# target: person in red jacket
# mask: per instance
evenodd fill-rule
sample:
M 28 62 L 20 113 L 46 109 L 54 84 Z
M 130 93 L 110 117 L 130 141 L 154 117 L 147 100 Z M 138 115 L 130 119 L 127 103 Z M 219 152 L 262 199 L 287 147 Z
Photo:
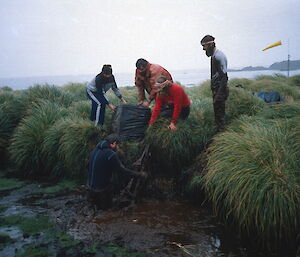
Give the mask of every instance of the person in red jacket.
M 156 91 L 157 89 L 156 103 L 154 108 L 152 112 L 151 118 L 149 123 L 150 127 L 156 120 L 160 114 L 161 110 L 164 105 L 167 105 L 172 111 L 170 125 L 167 127 L 172 130 L 176 130 L 176 122 L 178 118 L 185 119 L 189 116 L 190 110 L 190 101 L 188 97 L 183 88 L 179 85 L 175 84 L 170 81 L 164 76 L 160 76 L 157 80 L 155 86 Z
M 155 99 L 156 95 L 156 91 L 154 90 L 154 86 L 156 81 L 158 77 L 163 76 L 165 76 L 169 81 L 173 82 L 171 74 L 164 68 L 161 66 L 157 64 L 153 64 L 142 58 L 141 58 L 136 61 L 135 83 L 136 88 L 137 86 L 138 94 L 138 104 L 148 107 L 153 100 Z M 147 101 L 145 94 L 145 90 L 149 95 L 149 99 Z

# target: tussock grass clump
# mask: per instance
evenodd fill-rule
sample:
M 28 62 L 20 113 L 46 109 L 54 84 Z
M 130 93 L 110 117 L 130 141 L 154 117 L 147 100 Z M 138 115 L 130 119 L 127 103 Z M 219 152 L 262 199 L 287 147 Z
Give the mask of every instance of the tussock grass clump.
M 274 80 L 266 79 L 262 79 L 260 80 L 254 81 L 253 83 L 249 85 L 248 89 L 249 89 L 255 92 L 267 91 L 268 92 L 272 91 L 276 91 L 281 95 L 288 101 L 300 100 L 300 91 L 298 88 L 291 86 L 286 82 L 288 81 L 282 81 L 284 82 Z
M 90 122 L 72 114 L 71 116 L 65 117 L 55 122 L 45 133 L 42 150 L 45 161 L 45 168 L 49 173 L 50 176 L 56 179 L 63 178 L 78 178 L 77 175 L 82 176 L 81 169 L 83 166 L 86 170 L 85 162 L 88 154 L 105 135 L 105 132 L 98 127 L 96 127 Z M 72 149 L 68 152 L 71 147 Z
M 216 136 L 210 148 L 211 153 L 208 157 L 208 171 L 204 177 L 205 187 L 214 205 L 216 212 L 228 222 L 232 221 L 245 233 L 250 234 L 255 233 L 263 243 L 272 242 L 276 244 L 286 240 L 294 241 L 299 232 L 300 212 L 300 119 L 278 121 L 274 120 L 263 120 L 246 117 L 235 123 L 223 133 Z
M 79 101 L 88 99 L 87 98 L 86 93 L 86 84 L 84 83 L 69 83 L 65 85 L 61 87 L 60 87 L 63 92 L 66 92 L 72 95 L 75 101 Z
M 71 121 L 66 119 L 67 130 L 65 130 L 59 140 L 59 147 L 58 151 L 59 157 L 63 162 L 64 168 L 66 173 L 64 177 L 79 179 L 85 178 L 87 171 L 87 165 L 90 151 L 92 151 L 96 144 L 107 136 L 107 132 L 98 126 L 97 127 L 90 121 L 83 119 L 79 117 L 74 117 Z M 60 125 L 61 128 L 64 125 Z
M 197 140 L 197 136 L 193 136 L 191 127 L 185 122 L 179 121 L 176 126 L 177 126 L 177 130 L 172 132 L 166 127 L 169 125 L 169 120 L 164 119 L 160 119 L 155 122 L 146 132 L 146 136 L 144 140 L 144 144 L 149 144 L 151 153 L 150 162 L 152 166 L 151 170 L 158 174 L 167 175 L 172 177 L 176 177 L 179 173 L 183 167 L 192 161 L 197 151 L 199 151 L 199 140 Z
M 280 102 L 280 103 L 265 106 L 265 108 L 257 115 L 260 117 L 262 117 L 268 119 L 284 119 L 289 118 L 298 117 L 300 113 L 300 103 L 298 102 L 284 103 Z
M 127 167 L 131 169 L 135 169 L 134 168 L 132 164 L 139 159 L 142 154 L 143 150 L 144 150 L 141 143 L 137 142 L 131 142 L 127 141 L 129 142 L 122 142 L 120 145 L 118 152 L 118 154 L 122 163 Z
M 226 115 L 227 119 L 233 119 L 238 117 L 241 115 L 254 115 L 263 109 L 265 105 L 265 103 L 258 98 L 254 96 L 249 92 L 248 91 L 241 88 L 237 88 L 233 87 L 234 88 L 229 88 L 229 96 L 227 101 L 226 102 Z
M 0 87 L 0 93 L 5 92 L 12 92 L 13 90 L 11 87 L 7 86 L 4 86 Z
M 73 102 L 69 108 L 67 109 L 72 113 L 80 117 L 87 119 L 89 119 L 90 115 L 91 107 L 91 101 L 89 100 L 80 100 L 82 101 Z
M 300 75 L 296 75 L 288 78 L 288 82 L 291 86 L 295 86 L 300 87 Z
M 66 176 L 66 173 L 64 169 L 64 165 L 63 158 L 64 154 L 59 152 L 60 146 L 60 140 L 69 128 L 70 125 L 73 124 L 75 117 L 73 116 L 69 116 L 60 119 L 55 122 L 45 133 L 45 134 L 41 150 L 45 161 L 44 164 L 44 168 L 51 178 L 56 179 L 62 178 Z
M 228 84 L 229 87 L 234 87 L 240 85 L 244 88 L 246 88 L 253 83 L 253 80 L 244 78 L 232 78 L 234 79 L 229 79 Z
M 212 94 L 210 86 L 210 81 L 206 81 L 204 82 L 198 86 L 191 87 L 187 88 L 185 88 L 185 90 L 189 97 L 192 102 L 196 101 L 200 99 L 212 97 Z
M 170 131 L 167 127 L 169 124 L 169 120 L 165 119 L 158 119 L 146 132 L 146 136 L 144 140 L 144 144 L 149 144 L 151 155 L 150 162 L 152 165 L 151 171 L 152 170 L 160 174 L 176 177 L 185 167 L 190 165 L 196 156 L 205 146 L 215 132 L 213 110 L 210 98 L 205 98 L 194 103 L 191 107 L 191 114 L 186 121 L 178 120 L 177 125 L 177 131 Z
M 121 93 L 122 93 L 122 95 L 127 102 L 127 103 L 132 104 L 137 104 L 138 102 L 137 93 L 137 89 L 134 85 L 133 87 L 125 87 L 119 88 Z
M 1 108 L 1 104 L 0 106 L 0 162 L 4 161 L 6 158 L 6 148 L 7 148 L 9 144 L 9 140 L 11 136 L 13 129 L 13 125 L 5 111 Z
M 287 81 L 287 77 L 286 76 L 282 74 L 277 73 L 273 75 L 259 75 L 255 77 L 255 80 L 259 81 L 260 80 L 270 80 L 276 82 L 285 82 Z
M 20 98 L 16 93 L 9 91 L 5 91 L 1 92 L 0 90 L 0 106 L 2 109 L 6 114 L 8 119 L 9 119 L 13 126 L 17 126 L 18 122 L 20 121 L 22 117 L 22 113 L 24 109 L 24 104 Z
M 39 103 L 33 104 L 33 110 L 32 115 L 28 116 L 22 120 L 20 124 L 16 129 L 14 134 L 11 140 L 11 144 L 8 149 L 10 154 L 11 159 L 17 166 L 24 176 L 27 176 L 33 178 L 39 178 L 46 174 L 43 173 L 44 169 L 44 161 L 42 153 L 42 144 L 44 139 L 45 133 L 54 122 L 62 117 L 67 115 L 68 113 L 66 109 L 54 103 L 48 101 L 44 101 Z
M 35 103 L 45 100 L 52 102 L 64 107 L 69 107 L 74 100 L 73 96 L 70 94 L 66 92 L 64 92 L 57 87 L 53 86 L 50 86 L 46 84 L 47 85 L 36 85 L 24 91 L 21 97 L 25 105 L 24 110 L 25 111 L 30 113 L 30 110 L 34 102 Z

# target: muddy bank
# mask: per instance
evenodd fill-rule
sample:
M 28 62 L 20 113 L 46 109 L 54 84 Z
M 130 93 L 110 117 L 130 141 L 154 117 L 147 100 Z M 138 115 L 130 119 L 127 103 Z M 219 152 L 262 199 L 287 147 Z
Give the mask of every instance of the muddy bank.
M 53 230 L 40 231 L 32 234 L 23 231 L 17 225 L 11 226 L 1 224 L 0 234 L 7 235 L 13 241 L 0 248 L 0 256 L 31 256 L 29 255 L 22 255 L 28 247 L 42 249 L 48 252 L 36 256 L 159 256 L 163 257 L 180 256 L 204 256 L 208 257 L 223 256 L 244 256 L 248 257 L 263 256 L 252 252 L 240 246 L 239 240 L 231 233 L 223 228 L 207 208 L 194 206 L 190 203 L 179 201 L 164 201 L 144 200 L 128 209 L 101 211 L 95 210 L 86 200 L 85 193 L 82 187 L 63 187 L 59 188 L 38 184 L 26 184 L 14 189 L 1 191 L 0 207 L 2 205 L 1 218 L 10 217 L 21 217 L 26 220 L 35 217 L 47 217 L 54 226 Z

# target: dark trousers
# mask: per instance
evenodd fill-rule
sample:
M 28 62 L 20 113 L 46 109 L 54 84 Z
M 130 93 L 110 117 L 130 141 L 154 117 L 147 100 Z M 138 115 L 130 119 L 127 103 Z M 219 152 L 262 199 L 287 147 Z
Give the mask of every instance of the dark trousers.
M 92 106 L 90 114 L 90 119 L 91 121 L 95 121 L 95 125 L 102 125 L 104 124 L 105 114 L 106 104 L 107 106 L 108 102 L 104 96 L 104 95 L 97 92 L 93 92 L 88 89 L 86 90 L 87 96 L 92 102 Z
M 225 127 L 225 101 L 217 101 L 213 103 L 214 112 L 215 122 L 216 127 L 219 132 L 224 131 Z
M 164 104 L 166 105 L 163 105 L 160 113 L 160 117 L 171 118 L 173 114 L 174 109 L 174 105 L 172 104 L 168 104 L 170 105 Z M 184 120 L 187 119 L 190 113 L 190 106 L 186 107 L 183 107 L 181 110 L 181 112 L 179 118 Z
M 229 93 L 228 87 L 226 86 L 223 91 L 224 92 L 218 92 L 218 94 L 217 95 L 217 91 L 213 91 L 213 106 L 214 110 L 215 124 L 218 132 L 220 132 L 224 131 L 225 127 L 225 103 L 228 97 Z
M 87 191 L 87 200 L 94 205 L 99 209 L 105 210 L 111 208 L 113 204 L 113 189 L 112 185 L 108 185 L 107 187 L 101 190 L 89 189 Z

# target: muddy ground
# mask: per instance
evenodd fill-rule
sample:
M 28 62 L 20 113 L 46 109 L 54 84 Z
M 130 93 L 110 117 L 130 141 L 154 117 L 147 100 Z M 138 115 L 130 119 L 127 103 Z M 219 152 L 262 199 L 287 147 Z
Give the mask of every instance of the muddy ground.
M 182 256 L 213 257 L 217 256 L 234 257 L 244 257 L 264 256 L 256 252 L 242 247 L 238 238 L 216 221 L 209 208 L 182 201 L 161 201 L 145 199 L 129 208 L 115 209 L 105 211 L 97 210 L 87 202 L 84 187 L 55 186 L 36 184 L 21 184 L 16 187 L 1 191 L 0 205 L 1 209 L 0 216 L 1 220 L 0 235 L 0 256 L 10 257 L 15 256 L 21 257 L 30 256 L 139 256 L 177 257 Z M 36 232 L 24 232 L 17 222 L 7 224 L 6 217 L 21 217 L 20 222 L 28 220 L 33 217 L 48 217 L 52 227 Z

